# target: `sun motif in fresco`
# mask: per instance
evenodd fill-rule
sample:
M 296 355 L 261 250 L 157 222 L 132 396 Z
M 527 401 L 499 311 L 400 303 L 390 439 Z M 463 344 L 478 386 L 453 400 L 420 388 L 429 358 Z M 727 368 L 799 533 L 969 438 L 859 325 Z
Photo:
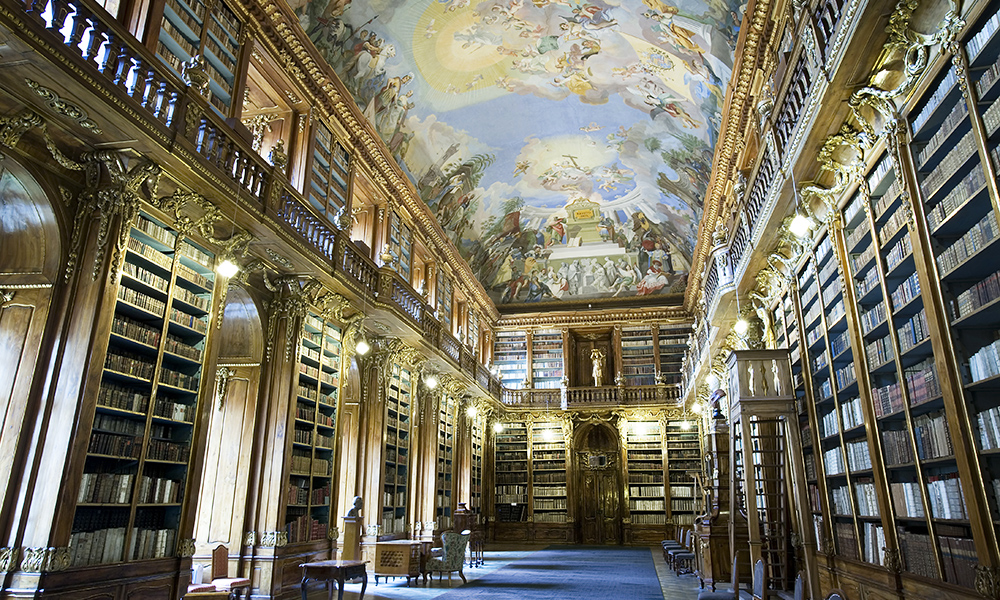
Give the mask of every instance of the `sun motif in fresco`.
M 707 187 L 726 86 L 731 74 L 736 37 L 744 6 L 737 0 L 576 2 L 571 0 L 448 0 L 345 2 L 313 0 L 296 7 L 301 23 L 326 60 L 338 71 L 363 111 L 495 301 L 512 303 L 678 293 L 685 287 Z

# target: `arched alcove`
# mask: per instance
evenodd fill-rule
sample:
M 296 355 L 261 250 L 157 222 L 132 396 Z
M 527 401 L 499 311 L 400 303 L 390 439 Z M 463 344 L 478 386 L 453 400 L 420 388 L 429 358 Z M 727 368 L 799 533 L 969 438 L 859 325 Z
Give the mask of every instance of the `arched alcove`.
M 346 366 L 346 370 L 342 375 L 342 385 L 340 395 L 340 416 L 338 420 L 338 437 L 340 445 L 339 458 L 340 462 L 339 469 L 340 477 L 336 517 L 340 528 L 340 519 L 352 505 L 354 496 L 358 494 L 357 485 L 359 438 L 359 405 L 361 398 L 361 372 L 356 356 L 352 356 Z
M 258 307 L 250 293 L 242 287 L 230 286 L 216 343 L 219 349 L 216 376 L 217 387 L 207 410 L 208 429 L 201 487 L 199 494 L 195 533 L 197 562 L 210 562 L 209 551 L 221 542 L 233 551 L 241 547 L 253 454 L 251 450 L 254 438 L 264 345 L 263 325 Z
M 0 164 L 0 284 L 15 285 L 50 284 L 58 279 L 60 269 L 62 248 L 60 231 L 54 208 L 49 197 L 35 178 L 12 158 L 7 156 Z
M 27 451 L 21 436 L 28 436 L 40 410 L 37 397 L 31 397 L 40 371 L 36 367 L 46 339 L 57 337 L 45 334 L 52 303 L 52 285 L 59 281 L 62 251 L 62 237 L 52 197 L 33 176 L 12 157 L 7 155 L 0 163 L 0 289 L 4 294 L 0 300 L 0 423 L 6 424 L 0 430 L 0 531 L 7 531 L 6 519 L 13 517 L 17 511 L 13 510 L 17 486 L 12 484 L 12 478 L 22 478 L 22 454 Z

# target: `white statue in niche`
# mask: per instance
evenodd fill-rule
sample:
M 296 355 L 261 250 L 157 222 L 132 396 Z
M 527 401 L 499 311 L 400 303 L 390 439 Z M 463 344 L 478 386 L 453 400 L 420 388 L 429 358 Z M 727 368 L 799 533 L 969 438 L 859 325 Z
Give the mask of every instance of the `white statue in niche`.
M 592 372 L 595 387 L 600 387 L 602 384 L 602 378 L 605 362 L 605 354 L 600 350 L 595 348 L 591 350 Z

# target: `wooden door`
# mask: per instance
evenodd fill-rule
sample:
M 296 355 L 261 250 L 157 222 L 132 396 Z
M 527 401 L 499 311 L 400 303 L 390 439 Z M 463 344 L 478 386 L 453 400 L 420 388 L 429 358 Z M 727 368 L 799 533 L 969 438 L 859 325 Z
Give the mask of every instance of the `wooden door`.
M 616 429 L 603 423 L 583 427 L 577 437 L 577 459 L 575 463 L 577 471 L 578 511 L 580 518 L 580 538 L 582 543 L 592 545 L 621 544 L 622 536 L 621 526 L 622 480 Z

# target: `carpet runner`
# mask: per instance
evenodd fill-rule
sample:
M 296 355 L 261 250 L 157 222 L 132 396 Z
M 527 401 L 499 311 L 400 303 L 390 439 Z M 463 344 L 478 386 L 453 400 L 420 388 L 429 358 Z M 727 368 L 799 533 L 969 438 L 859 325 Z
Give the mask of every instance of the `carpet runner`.
M 485 600 L 489 599 L 548 600 L 607 600 L 613 598 L 632 600 L 664 600 L 650 550 L 646 548 L 594 546 L 550 546 L 440 596 L 435 600 Z

